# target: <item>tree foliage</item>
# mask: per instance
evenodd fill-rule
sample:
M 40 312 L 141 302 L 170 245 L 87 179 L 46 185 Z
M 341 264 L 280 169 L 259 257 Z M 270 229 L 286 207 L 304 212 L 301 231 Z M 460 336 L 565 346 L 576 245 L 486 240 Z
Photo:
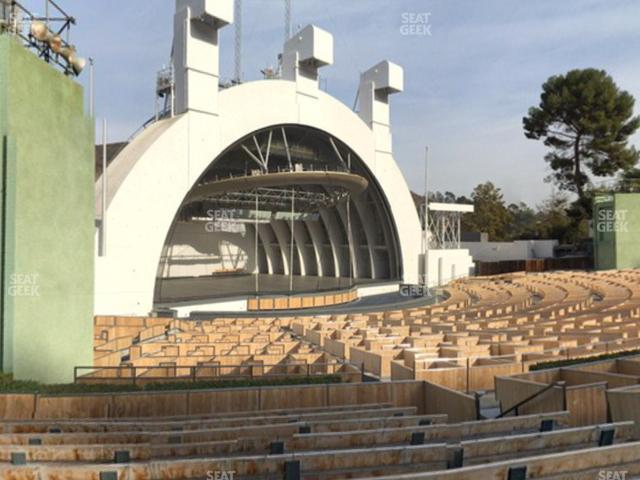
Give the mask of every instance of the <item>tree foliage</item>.
M 490 182 L 477 185 L 469 198 L 463 195 L 458 196 L 451 192 L 430 192 L 429 197 L 430 202 L 474 204 L 474 212 L 462 215 L 462 231 L 467 232 L 487 233 L 490 241 L 505 241 L 535 239 L 555 239 L 563 243 L 576 242 L 585 236 L 586 232 L 576 226 L 571 217 L 574 206 L 566 194 L 556 192 L 540 204 L 533 208 L 522 202 L 506 205 L 501 190 Z M 423 197 L 414 194 L 416 199 L 416 207 L 421 210 L 423 203 Z
M 463 227 L 465 231 L 487 232 L 491 241 L 503 241 L 511 239 L 512 229 L 512 215 L 507 207 L 500 189 L 490 182 L 487 182 L 477 185 L 471 195 L 474 206 L 474 212 L 463 216 Z
M 616 190 L 623 192 L 640 192 L 640 168 L 633 168 L 621 174 L 619 178 L 617 183 Z
M 556 182 L 560 188 L 578 194 L 579 209 L 589 208 L 584 201 L 591 176 L 606 177 L 632 168 L 638 160 L 639 154 L 634 147 L 628 145 L 628 138 L 640 127 L 640 118 L 633 116 L 634 99 L 628 92 L 620 90 L 606 71 L 589 68 L 572 70 L 564 75 L 551 76 L 543 85 L 539 106 L 530 108 L 527 116 L 522 119 L 526 137 L 532 139 L 543 139 L 545 145 L 552 150 L 544 157 L 553 171 L 548 179 Z
M 511 215 L 510 238 L 513 239 L 535 239 L 539 236 L 536 226 L 537 228 L 536 212 L 522 201 L 518 203 L 512 203 L 507 207 Z
M 571 204 L 566 195 L 558 193 L 553 193 L 549 198 L 544 201 L 538 206 L 538 210 L 536 214 L 536 224 L 537 238 L 546 239 L 557 239 L 562 243 L 566 243 L 576 241 L 579 235 L 572 227 L 574 224 L 567 213 L 571 208 Z

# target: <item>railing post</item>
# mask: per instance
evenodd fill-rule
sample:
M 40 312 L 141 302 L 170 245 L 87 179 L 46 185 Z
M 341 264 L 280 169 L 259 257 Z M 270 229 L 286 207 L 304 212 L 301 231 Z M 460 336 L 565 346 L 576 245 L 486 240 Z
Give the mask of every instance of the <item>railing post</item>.
M 191 372 L 192 382 L 194 383 L 196 382 L 197 374 L 197 366 L 192 366 L 191 368 Z
M 470 390 L 469 391 L 470 385 L 470 360 L 468 356 L 466 359 L 466 393 L 468 394 Z
M 556 385 L 561 386 L 562 390 L 562 397 L 563 411 L 566 411 L 567 409 L 566 386 L 566 382 L 562 381 L 563 382 L 557 382 Z

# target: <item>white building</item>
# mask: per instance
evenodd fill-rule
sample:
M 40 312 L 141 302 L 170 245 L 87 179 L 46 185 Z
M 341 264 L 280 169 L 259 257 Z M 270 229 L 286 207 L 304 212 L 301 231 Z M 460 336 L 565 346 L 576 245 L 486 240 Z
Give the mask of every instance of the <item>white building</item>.
M 507 261 L 537 259 L 554 258 L 554 250 L 559 244 L 558 240 L 518 240 L 510 242 L 491 242 L 483 239 L 477 242 L 462 242 L 461 246 L 469 251 L 474 261 L 489 262 Z
M 145 315 L 159 307 L 207 308 L 245 310 L 247 297 L 264 294 L 346 289 L 356 285 L 361 294 L 397 290 L 400 283 L 419 283 L 421 227 L 407 184 L 393 157 L 389 104 L 390 96 L 403 90 L 403 69 L 385 60 L 360 75 L 358 114 L 318 88 L 318 71 L 333 62 L 333 39 L 330 33 L 310 24 L 284 44 L 280 78 L 249 82 L 226 88 L 220 88 L 218 31 L 233 21 L 233 0 L 178 0 L 174 23 L 173 76 L 168 95 L 171 114 L 148 126 L 116 157 L 107 170 L 104 220 L 96 233 L 96 314 Z M 472 262 L 467 252 L 456 249 L 447 271 L 465 272 Z M 96 183 L 96 209 L 101 219 L 103 178 Z M 447 252 L 431 253 L 432 263 Z

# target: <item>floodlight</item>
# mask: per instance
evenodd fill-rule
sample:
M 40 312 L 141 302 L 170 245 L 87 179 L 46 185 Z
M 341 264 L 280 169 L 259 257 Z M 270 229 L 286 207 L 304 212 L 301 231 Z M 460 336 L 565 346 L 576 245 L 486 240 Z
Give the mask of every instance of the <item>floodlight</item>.
M 85 67 L 87 62 L 84 58 L 78 56 L 75 47 L 71 46 L 63 46 L 65 45 L 61 37 L 53 33 L 43 21 L 32 21 L 30 30 L 32 37 L 41 42 L 47 43 L 53 52 L 62 56 L 68 63 L 75 75 L 79 75 Z

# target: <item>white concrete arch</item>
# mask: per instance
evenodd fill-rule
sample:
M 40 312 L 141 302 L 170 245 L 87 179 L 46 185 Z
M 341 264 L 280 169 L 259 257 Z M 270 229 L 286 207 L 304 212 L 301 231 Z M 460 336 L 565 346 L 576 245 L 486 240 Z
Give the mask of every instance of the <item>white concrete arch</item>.
M 303 221 L 296 223 L 294 230 L 296 243 L 301 254 L 301 261 L 303 261 L 305 274 L 309 275 L 318 276 L 319 265 L 320 263 L 317 258 L 315 253 L 315 249 L 306 223 Z
M 290 237 L 290 232 L 288 228 L 287 222 L 280 220 L 275 220 L 270 224 L 275 236 L 283 268 L 283 274 L 288 275 L 293 271 L 293 265 L 291 265 L 290 246 L 289 247 Z
M 372 279 L 382 278 L 380 261 L 379 260 L 379 255 L 377 254 L 375 234 L 373 230 L 375 225 L 375 218 L 372 214 L 373 212 L 366 208 L 361 197 L 357 197 L 352 200 L 352 205 L 355 209 L 361 221 L 362 226 L 365 232 L 369 253 L 371 276 Z M 388 247 L 392 247 L 389 244 Z
M 405 181 L 389 150 L 388 137 L 383 138 L 346 106 L 325 93 L 318 91 L 316 97 L 299 92 L 296 82 L 281 80 L 268 80 L 242 84 L 219 92 L 217 115 L 190 110 L 178 117 L 158 122 L 131 142 L 108 169 L 109 180 L 115 179 L 109 192 L 106 222 L 106 256 L 96 257 L 96 295 L 95 310 L 97 314 L 146 314 L 153 309 L 153 294 L 158 263 L 167 234 L 182 202 L 198 179 L 220 154 L 250 133 L 278 125 L 302 125 L 323 131 L 349 146 L 362 161 L 380 186 L 393 218 L 401 248 L 403 281 L 416 283 L 418 279 L 418 260 L 420 229 L 417 213 L 412 207 L 412 200 Z
M 362 252 L 359 246 L 363 244 L 363 240 L 359 236 L 354 227 L 355 221 L 353 205 L 350 207 L 351 227 L 351 239 L 349 239 L 348 232 L 348 218 L 346 206 L 345 204 L 341 204 L 335 209 L 340 227 L 344 232 L 349 254 L 348 256 L 351 261 L 351 275 L 355 278 L 361 278 L 365 277 L 366 267 L 362 264 L 369 261 L 363 257 Z
M 341 228 L 337 219 L 337 214 L 326 208 L 321 208 L 319 212 L 323 223 L 328 235 L 333 254 L 334 264 L 334 276 L 336 277 L 347 276 L 349 271 L 348 261 L 348 257 L 342 247 L 346 244 L 346 239 L 344 239 L 341 230 Z
M 322 235 L 320 231 L 321 228 L 318 221 L 305 221 L 303 223 L 305 227 L 312 246 L 316 264 L 316 274 L 320 276 L 324 276 L 328 274 L 328 270 L 324 267 L 328 264 L 325 260 L 323 250 L 322 252 L 323 242 Z
M 259 238 L 264 250 L 266 256 L 267 266 L 267 271 L 262 273 L 272 274 L 276 273 L 277 267 L 279 265 L 278 261 L 276 257 L 277 253 L 275 252 L 272 244 L 273 240 L 273 233 L 269 225 L 261 224 L 258 227 L 258 232 Z

